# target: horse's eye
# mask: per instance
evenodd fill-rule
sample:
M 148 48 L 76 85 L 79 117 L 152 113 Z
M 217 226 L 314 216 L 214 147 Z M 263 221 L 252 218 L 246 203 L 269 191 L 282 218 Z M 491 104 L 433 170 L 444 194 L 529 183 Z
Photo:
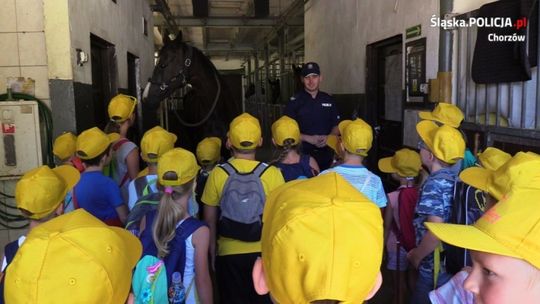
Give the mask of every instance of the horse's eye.
M 158 66 L 160 66 L 160 68 L 164 69 L 167 65 L 165 63 L 162 63 Z

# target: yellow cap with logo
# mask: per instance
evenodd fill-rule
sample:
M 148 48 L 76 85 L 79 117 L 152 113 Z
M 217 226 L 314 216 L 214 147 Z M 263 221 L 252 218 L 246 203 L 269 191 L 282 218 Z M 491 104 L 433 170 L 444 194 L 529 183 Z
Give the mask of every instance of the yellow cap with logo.
M 496 170 L 513 157 L 509 154 L 497 148 L 491 147 L 487 147 L 484 152 L 478 153 L 478 159 L 482 167 L 492 171 Z

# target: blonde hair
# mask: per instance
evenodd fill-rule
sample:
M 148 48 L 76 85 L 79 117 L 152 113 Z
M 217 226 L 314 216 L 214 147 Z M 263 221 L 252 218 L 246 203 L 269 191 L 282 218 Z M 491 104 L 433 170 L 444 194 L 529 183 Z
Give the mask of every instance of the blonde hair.
M 187 199 L 192 194 L 195 181 L 195 179 L 193 179 L 179 186 L 171 187 L 173 191 L 172 193 L 163 193 L 160 201 L 158 205 L 157 214 L 152 229 L 152 236 L 157 249 L 158 258 L 164 258 L 170 253 L 168 243 L 174 239 L 178 222 L 185 216 L 186 211 L 176 200 L 183 196 L 187 196 Z

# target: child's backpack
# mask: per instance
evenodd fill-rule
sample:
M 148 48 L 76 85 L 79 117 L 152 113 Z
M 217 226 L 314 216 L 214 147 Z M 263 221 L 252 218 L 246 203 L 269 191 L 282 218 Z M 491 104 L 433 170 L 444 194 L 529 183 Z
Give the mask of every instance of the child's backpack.
M 143 217 L 152 211 L 156 210 L 160 201 L 161 197 L 161 193 L 157 192 L 158 193 L 150 193 L 146 195 L 139 198 L 130 212 L 126 221 L 125 229 L 131 232 L 138 237 L 140 230 L 139 232 L 140 222 Z
M 121 177 L 118 176 L 118 171 L 116 165 L 116 151 L 118 151 L 122 145 L 130 141 L 126 138 L 121 138 L 113 144 L 112 149 L 112 157 L 110 163 L 103 168 L 103 174 L 111 178 L 117 182 L 118 182 L 119 187 L 121 187 L 127 182 L 129 178 L 129 174 L 127 172 Z
M 157 250 L 152 235 L 152 229 L 154 220 L 156 215 L 156 210 L 147 214 L 146 219 L 146 228 L 143 232 L 140 238 L 143 248 L 142 258 L 140 259 L 135 268 L 132 280 L 132 287 L 135 298 L 135 303 L 139 304 L 162 303 L 169 303 L 170 299 L 175 298 L 171 303 L 184 303 L 184 299 L 179 295 L 178 285 L 185 287 L 185 291 L 180 292 L 185 296 L 189 294 L 194 284 L 195 278 L 190 282 L 183 282 L 186 257 L 186 251 L 185 240 L 199 228 L 205 225 L 204 223 L 191 217 L 187 218 L 176 229 L 175 237 L 168 244 L 171 251 L 164 259 L 157 258 Z M 177 284 L 178 274 L 179 273 L 183 283 Z M 172 284 L 174 275 L 176 284 Z
M 464 183 L 458 179 L 455 184 L 451 215 L 449 222 L 454 224 L 469 225 L 474 224 L 479 217 L 485 212 L 486 200 L 483 192 L 475 188 Z M 466 266 L 471 266 L 472 264 L 471 258 L 468 250 L 451 245 L 445 244 L 444 248 L 445 264 L 446 270 L 448 273 L 455 274 L 462 270 Z
M 399 227 L 394 218 L 392 222 L 392 228 L 401 247 L 403 247 L 407 252 L 416 247 L 416 241 L 415 230 L 413 224 L 414 215 L 419 196 L 418 188 L 414 187 L 408 187 L 399 189 L 398 200 Z
M 247 242 L 255 242 L 260 240 L 262 228 L 262 215 L 266 197 L 261 180 L 261 176 L 269 166 L 261 161 L 251 172 L 245 173 L 240 173 L 228 162 L 219 166 L 229 175 L 223 189 L 220 201 L 221 214 L 218 223 L 218 230 L 220 235 L 226 237 Z

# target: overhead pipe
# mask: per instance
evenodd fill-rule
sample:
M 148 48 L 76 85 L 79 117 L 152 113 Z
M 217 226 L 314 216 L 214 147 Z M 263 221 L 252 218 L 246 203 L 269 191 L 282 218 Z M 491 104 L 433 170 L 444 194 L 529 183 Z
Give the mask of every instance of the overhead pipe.
M 451 82 L 452 78 L 452 60 L 453 38 L 453 34 L 451 29 L 446 29 L 443 27 L 439 27 L 439 41 L 438 72 L 437 76 L 439 84 L 439 101 L 450 103 L 452 102 L 452 86 Z M 451 13 L 453 9 L 453 0 L 440 0 L 440 18 L 445 18 L 447 14 Z

